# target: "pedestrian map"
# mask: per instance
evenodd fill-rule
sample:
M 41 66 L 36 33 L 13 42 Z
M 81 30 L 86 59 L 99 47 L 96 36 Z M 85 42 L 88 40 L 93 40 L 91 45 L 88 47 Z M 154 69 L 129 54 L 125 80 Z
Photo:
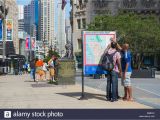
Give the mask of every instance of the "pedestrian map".
M 99 67 L 101 61 L 102 55 L 103 57 L 104 52 L 110 43 L 110 39 L 116 37 L 116 33 L 114 31 L 108 32 L 90 32 L 87 31 L 83 33 L 83 47 L 84 51 L 83 53 L 84 57 L 83 57 L 84 62 L 84 66 L 85 70 L 88 70 L 84 73 L 86 74 L 91 73 L 96 74 L 97 70 L 101 69 L 96 67 Z M 103 71 L 98 71 L 101 72 Z

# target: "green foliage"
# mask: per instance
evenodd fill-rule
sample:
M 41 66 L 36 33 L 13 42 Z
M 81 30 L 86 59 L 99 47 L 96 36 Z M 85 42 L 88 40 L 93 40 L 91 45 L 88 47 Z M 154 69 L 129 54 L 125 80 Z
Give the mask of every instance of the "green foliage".
M 132 53 L 137 55 L 138 54 L 141 56 L 146 54 L 144 53 L 149 53 L 153 54 L 154 53 L 158 51 L 156 50 L 160 50 L 160 24 L 158 19 L 159 18 L 154 15 L 146 15 L 130 13 L 120 13 L 119 15 L 115 16 L 99 16 L 95 17 L 94 21 L 88 25 L 88 30 L 93 31 L 117 31 L 118 36 L 122 36 L 121 37 L 120 43 L 125 43 L 125 42 L 130 44 L 130 48 Z
M 58 53 L 58 52 L 51 50 L 50 51 L 49 49 L 48 54 L 45 58 L 44 61 L 47 62 L 50 60 L 53 55 L 59 58 L 60 56 Z

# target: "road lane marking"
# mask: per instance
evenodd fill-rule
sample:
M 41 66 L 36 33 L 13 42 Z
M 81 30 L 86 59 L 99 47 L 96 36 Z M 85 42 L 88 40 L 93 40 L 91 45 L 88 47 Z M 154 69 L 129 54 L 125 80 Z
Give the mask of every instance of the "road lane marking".
M 138 89 L 143 90 L 143 91 L 148 92 L 155 95 L 160 97 L 160 95 L 150 91 L 139 87 L 134 86 Z

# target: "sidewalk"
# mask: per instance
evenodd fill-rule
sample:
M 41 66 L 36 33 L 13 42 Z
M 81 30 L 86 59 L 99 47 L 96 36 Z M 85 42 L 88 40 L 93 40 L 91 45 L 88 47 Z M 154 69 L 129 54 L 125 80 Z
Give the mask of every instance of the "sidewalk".
M 36 83 L 30 80 L 29 75 L 25 75 L 21 76 L 0 76 L 0 96 L 1 94 L 0 101 L 0 108 L 49 108 L 53 109 L 58 108 L 77 108 L 75 109 L 81 108 L 88 109 L 86 108 L 116 109 L 114 108 L 124 109 L 128 108 L 129 109 L 150 109 L 152 108 L 135 102 L 125 102 L 121 100 L 117 102 L 112 103 L 105 100 L 105 92 L 88 87 L 85 87 L 86 97 L 87 95 L 88 100 L 77 100 L 80 98 L 81 92 L 81 86 L 77 84 L 76 85 L 68 86 L 58 86 L 47 84 L 46 81 Z

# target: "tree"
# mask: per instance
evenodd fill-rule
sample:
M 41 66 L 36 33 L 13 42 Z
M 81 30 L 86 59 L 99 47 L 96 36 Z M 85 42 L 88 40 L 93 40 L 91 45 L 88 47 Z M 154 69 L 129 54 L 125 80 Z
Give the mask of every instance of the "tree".
M 133 53 L 133 59 L 134 67 L 136 68 L 140 68 L 141 65 L 144 57 L 146 53 L 154 54 L 158 50 L 160 50 L 160 24 L 157 17 L 154 15 L 146 15 L 131 13 L 120 13 L 116 16 L 96 16 L 94 20 L 88 26 L 88 30 L 95 31 L 115 31 L 116 29 L 119 38 L 121 38 L 120 41 L 120 43 L 122 43 L 126 42 L 130 44 L 130 48 L 132 53 Z
M 51 58 L 53 55 L 58 58 L 61 56 L 58 54 L 58 52 L 51 50 L 50 51 L 49 49 L 48 54 L 44 60 L 46 62 L 48 62 Z

